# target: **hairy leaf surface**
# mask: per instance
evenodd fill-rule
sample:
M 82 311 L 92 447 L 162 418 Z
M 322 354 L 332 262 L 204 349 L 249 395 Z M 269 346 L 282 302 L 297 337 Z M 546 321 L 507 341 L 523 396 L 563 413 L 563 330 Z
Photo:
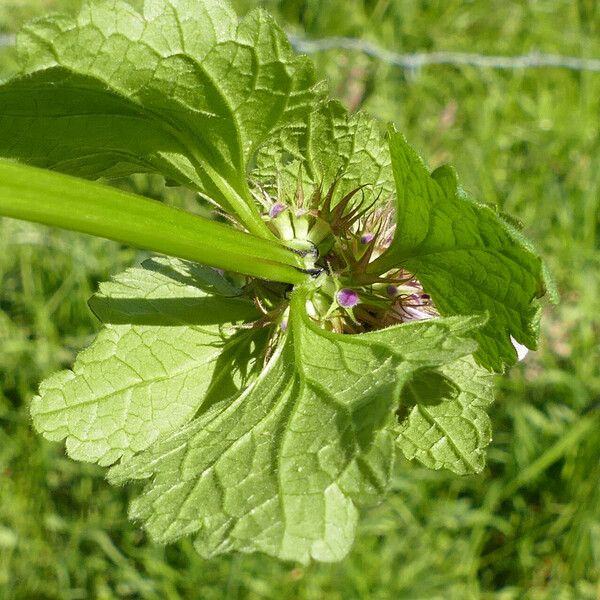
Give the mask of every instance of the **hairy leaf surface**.
M 536 299 L 544 294 L 544 278 L 541 260 L 519 234 L 489 208 L 474 202 L 459 190 L 454 170 L 444 166 L 430 175 L 422 161 L 401 135 L 390 130 L 390 148 L 397 191 L 396 230 L 391 246 L 371 267 L 374 272 L 400 266 L 417 276 L 442 315 L 489 313 L 488 323 L 474 335 L 480 345 L 475 357 L 483 366 L 500 371 L 506 365 L 515 364 L 517 356 L 509 336 L 531 349 L 537 347 L 539 305 Z
M 346 109 L 336 100 L 318 105 L 300 127 L 284 129 L 258 152 L 258 166 L 253 175 L 264 186 L 291 202 L 297 193 L 299 177 L 303 184 L 304 192 L 307 196 L 318 186 L 326 193 L 332 184 L 337 183 L 332 204 L 349 192 L 361 186 L 366 186 L 363 192 L 367 201 L 377 198 L 383 203 L 392 199 L 395 191 L 388 147 L 381 134 L 379 124 L 364 113 L 349 115 Z
M 446 468 L 462 475 L 481 471 L 485 463 L 485 450 L 491 439 L 491 427 L 486 410 L 493 400 L 493 380 L 489 372 L 477 365 L 471 357 L 464 357 L 454 362 L 440 367 L 438 372 L 444 379 L 429 377 L 420 381 L 420 385 L 404 390 L 403 401 L 407 403 L 400 424 L 396 427 L 398 447 L 408 459 L 417 459 L 426 466 L 435 469 Z
M 205 284 L 200 271 L 182 261 L 153 259 L 142 268 L 130 269 L 111 282 L 102 284 L 99 295 L 91 301 L 93 309 L 107 323 L 91 346 L 79 354 L 72 370 L 55 373 L 41 384 L 39 394 L 32 402 L 31 410 L 36 428 L 50 440 L 66 440 L 68 454 L 76 459 L 107 465 L 150 446 L 163 436 L 176 430 L 192 418 L 200 406 L 215 394 L 221 398 L 237 394 L 243 371 L 236 369 L 236 359 L 249 360 L 251 334 L 236 332 L 233 323 L 255 319 L 257 315 L 253 304 L 239 299 L 208 295 L 202 288 Z
M 131 516 L 142 521 L 154 539 L 167 543 L 185 534 L 197 533 L 195 545 L 205 557 L 232 550 L 260 551 L 285 559 L 306 562 L 312 558 L 323 561 L 339 560 L 348 552 L 354 536 L 358 510 L 352 498 L 369 491 L 384 489 L 389 475 L 391 451 L 389 435 L 382 431 L 389 423 L 403 385 L 416 369 L 443 364 L 469 354 L 475 346 L 464 334 L 482 323 L 477 319 L 452 318 L 411 324 L 355 336 L 331 334 L 317 327 L 305 313 L 303 290 L 294 292 L 289 332 L 256 382 L 235 400 L 213 408 L 164 441 L 111 469 L 111 479 L 119 483 L 131 478 L 152 478 L 143 496 L 132 504 Z

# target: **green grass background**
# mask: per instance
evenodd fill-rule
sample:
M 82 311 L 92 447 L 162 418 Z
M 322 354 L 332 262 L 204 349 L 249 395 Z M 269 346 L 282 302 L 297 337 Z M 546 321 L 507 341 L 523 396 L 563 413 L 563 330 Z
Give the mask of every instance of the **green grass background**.
M 0 221 L 0 598 L 287 599 L 600 599 L 600 126 L 600 73 L 548 69 L 505 71 L 435 65 L 414 71 L 403 70 L 357 53 L 330 51 L 314 56 L 321 74 L 330 80 L 332 93 L 354 109 L 361 107 L 383 121 L 393 120 L 433 167 L 448 161 L 456 166 L 464 184 L 478 199 L 492 202 L 519 218 L 545 258 L 557 281 L 562 303 L 545 310 L 541 348 L 498 383 L 498 398 L 491 412 L 495 432 L 486 469 L 481 475 L 462 478 L 399 461 L 391 496 L 382 504 L 364 514 L 354 550 L 341 564 L 301 567 L 254 554 L 206 561 L 196 555 L 188 539 L 166 548 L 150 544 L 141 530 L 126 520 L 126 505 L 133 488 L 113 489 L 104 481 L 101 469 L 67 460 L 60 444 L 47 443 L 32 431 L 27 406 L 40 378 L 69 364 L 98 328 L 85 303 L 97 284 L 140 258 L 138 254 L 117 244 L 8 220 Z M 442 3 L 413 0 L 268 0 L 263 2 L 289 30 L 312 37 L 347 35 L 374 41 L 393 51 L 449 50 L 508 55 L 539 51 L 600 58 L 600 5 L 594 0 L 446 0 Z M 68 0 L 1 0 L 0 32 L 14 32 L 26 18 L 78 4 Z M 138 179 L 132 183 L 142 194 L 161 195 L 157 182 Z M 11 51 L 0 56 L 0 73 L 15 69 Z M 235 5 L 241 13 L 260 3 L 238 0 Z

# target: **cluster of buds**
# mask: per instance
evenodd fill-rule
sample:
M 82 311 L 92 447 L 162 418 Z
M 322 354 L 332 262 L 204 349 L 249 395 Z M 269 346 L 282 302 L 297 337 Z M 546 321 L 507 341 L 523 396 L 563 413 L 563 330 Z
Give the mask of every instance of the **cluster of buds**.
M 368 265 L 384 252 L 391 242 L 394 232 L 394 214 L 390 208 L 377 208 L 378 198 L 368 204 L 364 200 L 364 187 L 355 188 L 334 204 L 335 182 L 325 193 L 318 187 L 308 199 L 299 189 L 293 203 L 286 205 L 262 192 L 261 199 L 265 208 L 265 220 L 274 233 L 289 246 L 304 256 L 306 269 L 315 275 L 314 291 L 307 301 L 307 312 L 320 326 L 339 333 L 357 333 L 374 330 L 403 322 L 436 317 L 437 312 L 430 297 L 411 274 L 399 269 L 375 275 L 368 272 Z M 283 301 L 278 306 L 264 312 L 266 321 L 278 321 L 283 331 L 287 325 L 287 312 Z M 258 297 L 255 302 L 264 303 Z
M 265 207 L 265 220 L 279 238 L 304 257 L 306 270 L 315 276 L 313 294 L 307 299 L 306 312 L 322 327 L 338 333 L 361 333 L 412 321 L 430 319 L 440 316 L 431 298 L 414 275 L 400 268 L 377 274 L 369 272 L 368 266 L 386 251 L 394 238 L 395 220 L 392 208 L 376 206 L 378 199 L 366 206 L 362 194 L 364 187 L 355 188 L 334 205 L 333 200 L 336 186 L 335 182 L 326 193 L 317 187 L 307 203 L 301 189 L 296 195 L 295 201 L 287 205 L 272 199 L 263 191 L 261 198 Z M 273 346 L 287 328 L 289 309 L 287 299 L 289 289 L 280 284 L 254 283 L 253 291 L 255 301 L 265 316 L 254 326 L 278 324 L 280 333 L 272 339 Z M 527 355 L 527 348 L 510 336 L 520 361 Z M 264 290 L 269 290 L 266 303 Z

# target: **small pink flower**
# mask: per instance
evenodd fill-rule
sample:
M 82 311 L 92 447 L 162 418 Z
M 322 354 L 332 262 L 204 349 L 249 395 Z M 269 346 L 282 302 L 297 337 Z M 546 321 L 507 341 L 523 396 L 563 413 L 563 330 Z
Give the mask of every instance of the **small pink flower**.
M 404 321 L 423 320 L 428 320 L 434 318 L 434 315 L 425 312 L 416 308 L 409 306 L 402 307 L 402 311 L 404 315 Z
M 359 297 L 357 292 L 351 289 L 347 288 L 343 288 L 336 293 L 336 299 L 339 305 L 344 308 L 351 308 L 355 306 L 359 303 Z

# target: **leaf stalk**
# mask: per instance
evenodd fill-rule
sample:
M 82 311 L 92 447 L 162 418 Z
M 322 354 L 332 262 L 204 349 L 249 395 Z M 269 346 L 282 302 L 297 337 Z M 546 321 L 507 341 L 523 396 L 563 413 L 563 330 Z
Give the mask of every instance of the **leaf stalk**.
M 97 183 L 13 162 L 0 160 L 0 216 L 16 218 L 106 238 L 139 248 L 193 261 L 230 271 L 284 283 L 297 284 L 307 279 L 302 258 L 284 245 L 237 230 L 231 227 L 140 196 Z

